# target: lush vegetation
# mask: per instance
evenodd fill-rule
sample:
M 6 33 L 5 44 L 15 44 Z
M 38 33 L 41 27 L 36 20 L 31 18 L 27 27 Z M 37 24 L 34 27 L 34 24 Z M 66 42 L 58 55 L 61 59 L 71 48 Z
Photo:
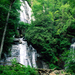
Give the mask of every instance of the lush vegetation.
M 0 75 L 38 75 L 36 70 L 32 68 L 29 66 L 28 67 L 17 65 L 18 66 L 14 65 L 16 66 L 0 66 Z
M 38 75 L 38 72 L 33 68 L 32 68 L 29 66 L 26 67 L 26 66 L 19 64 L 17 64 L 17 62 L 14 58 L 12 61 L 12 66 L 9 66 L 5 65 L 7 66 L 2 66 L 1 64 L 0 69 L 0 75 Z
M 66 54 L 64 53 L 68 52 L 69 49 L 71 44 L 71 40 L 74 36 L 75 38 L 75 15 L 74 10 L 75 12 L 75 8 L 72 4 L 74 1 L 69 2 L 69 0 L 33 0 L 32 11 L 33 11 L 33 15 L 35 19 L 35 21 L 32 20 L 31 26 L 29 27 L 25 36 L 27 39 L 29 44 L 30 42 L 37 50 L 42 56 L 43 60 L 47 62 L 50 66 L 50 68 L 55 68 L 55 66 L 58 70 L 60 66 L 62 68 L 63 68 L 64 62 L 63 63 L 64 59 L 62 58 L 66 57 L 66 59 L 68 58 L 62 54 Z M 67 60 L 68 62 L 69 60 L 69 59 Z
M 75 54 L 69 51 L 69 50 L 71 43 L 71 39 L 74 38 L 75 38 L 75 4 L 74 6 L 75 2 L 74 0 L 27 0 L 29 4 L 32 8 L 32 12 L 33 12 L 32 16 L 34 16 L 35 20 L 35 21 L 32 20 L 30 25 L 26 23 L 20 22 L 20 12 L 19 14 L 21 4 L 20 0 L 7 0 L 9 1 L 4 0 L 0 0 L 0 44 L 1 44 L 3 33 L 5 30 L 6 23 L 8 23 L 6 31 L 6 33 L 4 41 L 3 49 L 2 53 L 2 57 L 4 57 L 4 55 L 9 53 L 10 52 L 9 48 L 10 48 L 13 41 L 13 35 L 17 34 L 16 35 L 18 36 L 19 34 L 17 32 L 17 27 L 19 27 L 21 29 L 22 33 L 23 36 L 24 34 L 29 44 L 32 44 L 35 49 L 42 55 L 42 59 L 46 62 L 48 63 L 50 68 L 55 68 L 57 69 L 64 68 L 64 61 L 66 61 L 66 66 L 70 66 L 66 68 L 68 69 L 67 70 L 72 73 L 75 73 L 74 69 L 75 65 L 75 61 L 74 61 L 69 58 L 68 59 L 68 55 L 73 55 Z M 10 68 L 11 73 L 14 73 L 12 72 L 13 70 L 16 75 L 15 69 L 17 69 L 15 66 L 11 68 L 11 65 L 10 67 L 4 66 L 0 66 L 4 69 L 3 70 L 2 72 L 0 69 L 1 73 L 6 73 L 6 75 L 8 71 Z M 21 67 L 18 64 L 18 68 L 19 68 L 23 71 L 25 70 L 26 70 L 26 67 Z M 9 17 L 8 22 L 7 20 L 8 14 L 10 14 Z M 31 70 L 28 75 L 31 74 Z M 6 72 L 6 67 L 8 68 Z M 72 58 L 75 59 L 75 56 Z M 10 11 L 10 7 L 11 5 L 11 9 Z M 19 71 L 19 70 L 20 69 L 16 70 Z M 26 0 L 22 0 L 24 1 Z M 24 68 L 24 70 L 22 69 Z M 29 71 L 25 71 L 27 72 Z M 17 73 L 19 73 L 18 71 Z
M 8 25 L 7 25 L 6 33 L 5 33 L 4 46 L 3 46 L 2 57 L 4 57 L 5 54 L 8 54 L 10 51 L 9 49 L 10 48 L 13 41 L 13 35 L 15 35 L 17 31 L 16 30 L 20 19 L 19 15 L 20 16 L 20 13 L 18 12 L 20 9 L 21 2 L 19 0 L 9 0 L 7 1 L 7 0 L 0 0 L 0 45 L 2 40 L 3 33 L 5 30 L 4 28 L 5 28 L 7 22 L 8 13 L 9 13 Z M 11 9 L 10 9 L 10 6 L 11 6 Z M 13 2 L 14 1 L 14 2 Z M 12 3 L 13 3 L 13 4 Z

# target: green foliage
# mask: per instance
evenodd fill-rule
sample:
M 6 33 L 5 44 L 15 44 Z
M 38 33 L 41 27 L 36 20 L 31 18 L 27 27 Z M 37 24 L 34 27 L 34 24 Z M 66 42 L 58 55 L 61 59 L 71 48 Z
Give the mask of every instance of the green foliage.
M 62 69 L 56 65 L 52 64 L 49 64 L 49 68 L 54 69 Z
M 26 31 L 30 26 L 28 23 L 20 22 L 19 21 L 19 26 L 18 26 L 21 31 L 23 36 L 24 36 Z
M 31 1 L 33 0 L 26 0 L 31 7 Z
M 3 53 L 7 53 L 9 48 L 11 44 L 13 39 L 12 37 L 17 31 L 16 32 L 17 25 L 21 30 L 22 28 L 22 34 L 25 35 L 25 36 L 28 41 L 28 43 L 31 43 L 32 44 L 34 48 L 36 48 L 38 52 L 42 55 L 43 60 L 49 63 L 50 64 L 50 68 L 61 67 L 58 63 L 62 64 L 62 60 L 64 61 L 64 60 L 60 58 L 63 56 L 61 56 L 62 54 L 67 52 L 67 54 L 69 54 L 67 50 L 69 49 L 71 43 L 71 39 L 75 36 L 75 8 L 74 3 L 75 1 L 71 0 L 26 0 L 29 2 L 30 6 L 31 6 L 30 2 L 31 4 L 32 2 L 32 9 L 33 15 L 35 19 L 35 21 L 32 20 L 31 25 L 27 24 L 22 22 L 18 23 L 19 21 L 19 12 L 16 10 L 20 10 L 20 4 L 19 0 L 16 0 L 13 5 L 12 7 L 9 23 L 7 32 L 5 42 Z M 2 35 L 3 31 L 6 20 L 6 17 L 9 10 L 8 9 L 10 4 L 10 0 L 6 1 L 7 0 L 4 0 L 0 1 L 0 35 L 1 37 Z M 71 66 L 69 67 L 72 68 L 73 67 L 75 62 L 74 63 L 73 61 L 69 59 L 65 59 L 66 61 L 66 62 L 70 61 L 69 64 L 67 63 L 67 66 Z M 75 70 L 72 69 L 71 68 L 71 72 Z M 66 57 L 69 55 L 65 55 L 67 56 L 63 58 L 68 58 Z M 1 38 L 0 36 L 0 41 L 1 43 Z M 71 62 L 71 64 L 73 63 L 73 65 L 70 65 Z M 17 35 L 19 35 L 18 33 Z
M 12 65 L 16 65 L 17 63 L 17 62 L 16 58 L 15 58 L 11 60 L 12 64 Z
M 4 53 L 7 54 L 10 52 L 9 48 L 10 48 L 13 41 L 13 35 L 16 35 L 14 34 L 18 31 L 16 31 L 18 25 L 19 19 L 20 21 L 19 15 L 20 17 L 20 13 L 18 12 L 20 9 L 21 4 L 20 0 L 15 0 L 15 1 L 12 6 L 11 9 L 10 14 L 9 21 L 6 33 L 6 35 L 4 41 L 5 39 L 4 44 L 2 55 L 2 57 L 4 57 Z M 5 25 L 8 11 L 9 11 L 9 5 L 10 7 L 11 0 L 5 1 L 7 0 L 3 0 L 1 1 L 0 2 L 0 44 L 2 39 L 2 38 Z
M 30 25 L 28 23 L 20 22 L 19 23 L 19 28 L 25 30 L 26 31 Z
M 27 67 L 18 65 L 16 66 L 12 67 L 14 66 L 0 66 L 0 75 L 38 75 L 37 71 L 29 66 Z
M 38 75 L 38 72 L 33 68 L 32 68 L 29 66 L 26 67 L 26 66 L 18 64 L 17 63 L 16 59 L 13 59 L 12 62 L 12 66 L 2 66 L 1 64 L 0 69 L 0 75 Z
M 34 22 L 33 20 L 31 25 L 27 30 L 25 36 L 28 41 L 28 43 L 31 43 L 32 44 L 34 48 L 36 48 L 39 53 L 41 53 L 43 59 L 51 64 L 53 64 L 57 66 L 62 67 L 56 63 L 59 63 L 60 62 L 60 64 L 62 64 L 61 61 L 63 60 L 59 61 L 60 60 L 61 56 L 61 55 L 64 51 L 69 49 L 71 42 L 70 42 L 72 37 L 74 37 L 75 31 L 73 32 L 71 32 L 70 29 L 73 31 L 74 27 L 74 21 L 75 19 L 73 15 L 72 16 L 73 11 L 75 8 L 72 8 L 68 2 L 67 0 L 41 0 L 43 1 L 38 0 L 34 0 L 33 3 L 32 9 L 34 18 L 35 18 L 35 20 Z M 73 36 L 72 34 L 73 33 Z

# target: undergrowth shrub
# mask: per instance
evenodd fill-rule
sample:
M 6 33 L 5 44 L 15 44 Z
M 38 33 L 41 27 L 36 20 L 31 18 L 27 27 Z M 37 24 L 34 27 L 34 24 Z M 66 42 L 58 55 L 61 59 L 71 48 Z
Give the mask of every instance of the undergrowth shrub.
M 12 62 L 12 66 L 9 66 L 5 65 L 7 66 L 0 65 L 0 75 L 38 75 L 38 72 L 33 68 L 32 68 L 29 66 L 26 67 L 26 66 L 16 63 L 17 62 L 16 59 L 13 59 Z
M 64 66 L 66 71 L 72 73 L 70 74 L 75 75 L 75 53 L 73 49 L 69 49 L 71 50 L 67 50 L 67 51 L 63 53 L 65 64 Z

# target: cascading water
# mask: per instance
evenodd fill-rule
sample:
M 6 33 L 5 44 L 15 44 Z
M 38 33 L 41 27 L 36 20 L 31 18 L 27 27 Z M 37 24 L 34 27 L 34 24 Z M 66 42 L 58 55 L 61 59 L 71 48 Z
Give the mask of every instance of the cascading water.
M 36 57 L 35 53 L 35 49 L 33 47 L 32 57 L 32 59 L 33 67 L 37 68 L 36 67 L 36 62 L 35 55 Z
M 31 12 L 32 10 L 28 4 L 28 2 L 26 1 L 19 0 L 22 2 L 21 8 L 20 6 L 21 9 L 20 14 L 20 21 L 22 21 L 26 23 L 31 23 L 31 15 L 32 13 Z
M 11 65 L 11 60 L 15 58 L 16 58 L 17 62 L 18 62 L 23 65 L 27 66 L 28 65 L 32 67 L 37 68 L 37 67 L 40 68 L 48 68 L 48 65 L 44 62 L 41 60 L 40 59 L 40 55 L 36 52 L 38 51 L 31 46 L 33 45 L 29 45 L 28 47 L 27 42 L 25 39 L 21 38 L 14 38 L 14 42 L 11 49 L 11 56 L 8 56 L 5 61 L 2 60 L 1 62 L 0 60 L 2 66 L 3 61 L 6 66 L 7 65 Z M 23 11 L 20 11 L 20 21 L 22 21 L 26 23 L 31 23 L 31 10 L 32 10 L 28 4 L 27 1 L 25 1 L 19 0 L 22 2 L 21 9 Z M 32 16 L 33 20 L 35 20 L 34 17 L 33 18 Z
M 28 65 L 30 65 L 32 67 L 36 67 L 36 61 L 35 58 L 36 60 L 35 55 L 36 52 L 34 48 L 30 45 L 30 47 L 31 49 L 32 47 L 31 52 L 29 48 L 28 49 L 26 48 L 27 42 L 22 40 L 21 38 L 22 44 L 20 44 L 20 63 L 27 66 Z M 22 2 L 21 9 L 23 11 L 20 11 L 20 21 L 22 21 L 26 23 L 31 23 L 31 12 L 32 10 L 28 4 L 27 1 L 25 1 L 19 0 Z
M 72 43 L 70 47 L 70 55 L 69 55 L 75 63 L 75 58 L 74 60 L 75 56 L 75 38 L 73 38 L 72 41 Z
M 36 49 L 33 48 L 32 45 L 29 45 L 29 47 L 26 40 L 24 41 L 23 42 L 23 38 L 19 38 L 21 42 L 22 43 L 18 45 L 20 50 L 20 62 L 18 62 L 26 66 L 28 65 L 32 67 L 37 68 L 37 67 L 40 68 L 49 68 L 47 64 L 43 61 L 37 58 L 40 58 L 42 56 L 38 54 Z
M 20 50 L 20 63 L 27 66 L 27 57 L 26 46 L 25 47 L 26 42 L 22 41 L 22 37 L 20 40 L 21 40 L 22 44 L 19 44 Z
M 33 47 L 30 54 L 32 55 L 33 56 L 29 56 L 30 48 L 28 52 L 27 45 L 27 41 L 23 41 L 23 38 L 19 39 L 21 40 L 22 44 L 19 45 L 20 49 L 20 63 L 26 66 L 28 65 L 32 67 L 36 67 L 35 55 L 35 51 L 33 51 Z M 30 60 L 31 58 L 32 60 L 33 61 Z M 35 50 L 35 49 L 34 48 L 34 50 Z M 32 53 L 33 54 L 31 54 L 31 53 Z

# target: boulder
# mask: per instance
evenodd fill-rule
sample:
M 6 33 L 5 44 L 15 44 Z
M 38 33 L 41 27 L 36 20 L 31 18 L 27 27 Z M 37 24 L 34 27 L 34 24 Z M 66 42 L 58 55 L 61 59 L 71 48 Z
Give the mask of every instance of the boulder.
M 16 45 L 19 44 L 19 38 L 14 38 L 13 43 L 11 43 Z
M 48 75 L 57 75 L 53 72 L 52 72 Z
M 22 42 L 23 41 L 19 40 L 19 44 L 22 44 Z

